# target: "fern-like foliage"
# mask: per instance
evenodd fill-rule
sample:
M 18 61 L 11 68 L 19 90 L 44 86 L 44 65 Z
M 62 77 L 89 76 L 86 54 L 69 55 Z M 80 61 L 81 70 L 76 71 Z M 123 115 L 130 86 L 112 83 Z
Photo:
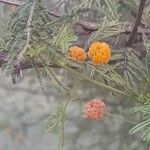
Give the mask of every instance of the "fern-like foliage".
M 146 36 L 144 35 L 143 34 L 143 38 L 145 45 L 145 47 L 147 51 L 147 53 L 144 63 L 145 61 L 144 65 L 145 63 L 146 72 L 145 74 L 146 76 L 143 81 L 142 86 L 140 88 L 141 93 L 139 97 L 140 100 L 141 98 L 144 103 L 143 104 L 139 106 L 134 108 L 133 111 L 134 113 L 139 114 L 141 115 L 142 121 L 130 130 L 130 134 L 133 134 L 137 132 L 142 132 L 142 136 L 143 140 L 147 142 L 148 143 L 150 143 L 150 97 L 149 92 L 150 84 L 150 80 L 149 76 L 150 74 L 149 69 L 150 69 L 149 67 L 150 55 L 149 51 L 150 53 L 150 42 Z
M 51 29 L 47 28 L 43 28 L 43 27 L 46 23 L 50 21 L 49 15 L 47 11 L 44 8 L 39 1 L 34 2 L 30 1 L 28 1 L 23 5 L 18 8 L 17 12 L 13 15 L 12 16 L 8 24 L 9 29 L 11 33 L 11 37 L 7 42 L 6 50 L 8 51 L 7 66 L 8 67 L 10 68 L 14 62 L 18 57 L 18 56 L 24 49 L 28 50 L 29 48 L 34 49 L 38 48 L 35 46 L 38 42 L 38 45 L 42 45 L 45 41 L 46 44 L 46 40 L 51 37 L 52 32 Z M 28 35 L 28 29 L 30 33 L 29 34 L 31 35 Z M 33 9 L 33 12 L 31 12 L 31 9 Z M 27 42 L 28 40 L 28 44 Z
M 42 77 L 39 68 L 42 68 L 42 71 L 50 77 L 54 79 L 57 84 L 69 95 L 69 99 L 73 98 L 68 87 L 57 78 L 57 68 L 60 68 L 72 73 L 77 78 L 78 82 L 88 82 L 108 90 L 116 94 L 120 94 L 132 98 L 142 106 L 134 108 L 135 113 L 141 113 L 143 121 L 132 129 L 130 133 L 134 133 L 140 130 L 144 130 L 144 134 L 143 138 L 148 142 L 150 141 L 150 119 L 149 110 L 150 106 L 149 93 L 149 86 L 150 80 L 149 75 L 150 63 L 150 43 L 146 35 L 143 34 L 143 39 L 147 53 L 146 60 L 140 60 L 136 54 L 134 48 L 130 48 L 125 45 L 128 35 L 126 35 L 126 27 L 127 23 L 125 19 L 121 18 L 125 15 L 124 9 L 122 10 L 125 6 L 125 10 L 137 9 L 136 1 L 128 1 L 124 0 L 121 2 L 118 0 L 82 0 L 74 2 L 68 1 L 71 3 L 77 3 L 76 7 L 70 4 L 71 8 L 66 9 L 66 14 L 59 15 L 51 14 L 49 10 L 45 8 L 40 0 L 29 0 L 22 6 L 18 7 L 17 12 L 13 15 L 8 24 L 11 35 L 10 39 L 7 41 L 6 48 L 8 54 L 6 66 L 11 69 L 14 65 L 15 61 L 24 61 L 22 58 L 25 58 L 25 62 L 29 62 L 35 68 L 39 81 L 42 86 Z M 85 48 L 86 46 L 85 52 L 92 41 L 106 41 L 111 44 L 112 54 L 111 61 L 107 65 L 93 66 L 89 60 L 81 64 L 70 60 L 66 56 L 69 46 L 81 39 L 74 33 L 73 27 L 76 23 L 83 22 L 90 19 L 94 22 L 94 31 L 85 38 L 88 38 L 84 42 Z M 55 115 L 50 118 L 49 131 L 59 126 L 61 134 L 60 138 L 63 142 L 64 126 L 64 120 L 65 110 L 69 101 L 68 99 L 61 103 Z M 90 11 L 94 14 L 94 18 L 90 18 Z M 84 29 L 86 33 L 88 29 Z M 83 25 L 80 26 L 84 28 Z
M 148 143 L 150 142 L 150 103 L 149 105 L 150 100 L 148 97 L 147 101 L 147 105 L 146 102 L 143 106 L 135 107 L 133 110 L 134 113 L 140 113 L 142 116 L 142 120 L 144 120 L 135 126 L 130 130 L 130 134 L 135 134 L 137 132 L 142 132 L 142 139 Z

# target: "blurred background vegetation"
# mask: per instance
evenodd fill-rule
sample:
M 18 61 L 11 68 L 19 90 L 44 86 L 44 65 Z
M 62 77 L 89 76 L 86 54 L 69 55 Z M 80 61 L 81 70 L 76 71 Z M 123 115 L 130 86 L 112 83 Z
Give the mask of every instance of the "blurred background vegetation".
M 135 99 L 111 91 L 98 85 L 83 81 L 83 79 L 61 68 L 50 70 L 45 67 L 44 69 L 39 68 L 23 70 L 23 77 L 15 74 L 16 85 L 12 83 L 10 75 L 11 69 L 15 60 L 16 54 L 26 41 L 24 37 L 24 20 L 19 22 L 14 19 L 15 14 L 18 20 L 21 18 L 26 19 L 29 11 L 30 4 L 19 10 L 18 6 L 10 5 L 4 3 L 0 3 L 0 40 L 1 48 L 8 49 L 7 66 L 8 72 L 0 71 L 0 150 L 54 150 L 60 148 L 66 150 L 72 149 L 73 150 L 141 150 L 149 150 L 149 145 L 142 138 L 142 133 L 138 132 L 130 136 L 128 131 L 136 125 L 113 117 L 107 116 L 100 122 L 85 120 L 82 116 L 82 107 L 85 102 L 93 98 L 98 97 L 106 103 L 108 111 L 115 116 L 118 116 L 132 122 L 140 123 L 142 119 L 140 115 L 136 115 L 130 110 L 137 106 L 142 106 L 135 100 L 140 100 L 149 93 L 149 83 L 146 88 L 146 92 L 141 92 Z M 124 26 L 131 28 L 135 20 L 140 0 L 106 0 L 93 2 L 93 0 L 43 0 L 42 3 L 45 8 L 55 13 L 48 21 L 47 12 L 41 11 L 39 5 L 35 17 L 39 19 L 33 23 L 33 34 L 31 46 L 34 49 L 28 49 L 27 54 L 31 56 L 38 63 L 44 61 L 36 57 L 41 53 L 45 56 L 45 49 L 48 47 L 50 53 L 61 47 L 61 53 L 66 54 L 68 47 L 72 44 L 78 45 L 87 49 L 91 41 L 102 40 L 110 43 L 114 54 L 111 60 L 116 62 L 112 67 L 120 69 L 127 60 L 121 57 L 124 55 L 124 49 L 129 49 L 129 54 L 125 54 L 129 60 L 136 61 L 132 65 L 128 72 L 121 72 L 122 77 L 117 84 L 121 84 L 122 78 L 129 82 L 133 90 L 124 87 L 126 91 L 133 96 L 134 90 L 137 91 L 142 91 L 145 79 L 141 82 L 141 77 L 149 76 L 149 72 L 146 74 L 145 68 L 143 69 L 144 58 L 149 56 L 144 53 L 148 52 L 150 43 L 148 40 L 150 35 L 142 31 L 131 48 L 125 46 L 125 42 L 129 37 L 131 31 L 125 31 Z M 100 82 L 110 85 L 123 91 L 123 88 L 110 82 L 107 78 L 102 79 L 95 69 L 85 64 L 81 65 L 72 62 L 68 63 L 80 69 L 79 73 L 84 69 L 84 74 L 88 74 L 92 79 L 95 78 Z M 83 18 L 96 24 L 98 29 L 89 36 L 82 34 L 82 26 L 76 26 L 71 29 L 67 23 L 73 23 Z M 147 33 L 150 28 L 150 1 L 147 0 L 144 11 L 142 20 L 140 24 L 141 30 L 143 26 Z M 18 41 L 12 46 L 11 40 L 13 39 L 12 33 L 17 35 Z M 57 61 L 57 56 L 55 60 L 49 61 L 61 65 L 67 60 Z M 50 41 L 46 47 L 41 44 L 44 37 L 46 42 Z M 135 50 L 136 56 L 131 57 L 130 49 Z M 150 122 L 146 128 L 150 138 Z M 104 73 L 111 68 L 104 67 L 101 73 Z M 110 76 L 116 84 L 115 74 L 111 73 L 115 76 Z M 57 14 L 63 16 L 56 19 Z M 144 39 L 140 42 L 142 33 Z M 136 63 L 140 69 L 135 68 Z M 64 88 L 69 87 L 69 92 Z M 144 74 L 140 75 L 139 70 Z M 131 26 L 127 25 L 132 22 Z M 131 72 L 132 68 L 135 72 Z M 134 79 L 140 78 L 138 81 Z M 21 13 L 24 9 L 26 11 Z M 18 16 L 15 13 L 18 12 Z M 149 101 L 149 97 L 146 105 Z

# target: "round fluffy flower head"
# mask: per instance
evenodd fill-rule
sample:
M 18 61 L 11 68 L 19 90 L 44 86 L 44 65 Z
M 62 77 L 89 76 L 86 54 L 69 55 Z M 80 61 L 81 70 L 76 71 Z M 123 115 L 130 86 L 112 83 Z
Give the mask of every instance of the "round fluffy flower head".
M 76 61 L 83 61 L 87 58 L 87 54 L 85 53 L 84 49 L 81 48 L 77 46 L 72 46 L 74 47 L 70 47 L 68 53 L 68 57 L 73 60 Z
M 103 118 L 105 114 L 106 108 L 105 104 L 104 102 L 100 100 L 95 98 L 95 99 L 88 101 L 90 102 L 85 103 L 84 107 L 83 108 L 83 117 L 88 119 L 95 120 L 99 120 Z
M 93 65 L 105 64 L 109 62 L 111 55 L 111 50 L 108 44 L 104 42 L 95 42 L 91 44 L 89 48 L 88 55 L 91 60 Z

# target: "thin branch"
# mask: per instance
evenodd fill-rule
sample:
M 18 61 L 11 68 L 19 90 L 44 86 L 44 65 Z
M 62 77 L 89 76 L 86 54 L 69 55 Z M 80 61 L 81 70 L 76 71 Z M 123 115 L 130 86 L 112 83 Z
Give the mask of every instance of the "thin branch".
M 108 86 L 105 84 L 100 82 L 96 82 L 98 81 L 92 79 L 87 76 L 84 75 L 73 69 L 68 66 L 63 66 L 61 67 L 71 72 L 85 80 L 95 84 L 96 85 L 100 86 L 112 91 L 120 94 L 126 96 L 130 97 L 130 95 L 128 95 L 124 92 L 120 90 L 114 88 L 110 86 Z
M 136 20 L 134 24 L 134 26 L 129 39 L 127 43 L 127 46 L 131 47 L 134 41 L 135 35 L 136 35 L 138 30 L 138 26 L 140 25 L 141 21 L 144 8 L 146 0 L 141 0 L 139 6 L 137 15 Z
M 98 25 L 95 24 L 95 23 L 87 21 L 81 20 L 77 22 L 75 23 L 79 25 L 80 25 L 84 28 L 82 29 L 93 31 L 97 31 L 98 29 Z
M 56 75 L 50 67 L 49 70 L 54 79 L 61 87 L 67 91 L 69 91 L 69 88 L 67 87 L 62 83 L 61 84 L 61 80 L 60 82 L 59 80 L 56 76 Z
M 24 3 L 19 2 L 21 1 L 15 0 L 0 0 L 1 3 L 3 3 L 11 5 L 19 6 L 23 4 Z
M 56 76 L 55 72 L 53 71 L 53 69 L 51 69 L 51 67 L 49 67 L 50 66 L 45 63 L 44 59 L 41 56 L 40 57 L 43 62 L 43 63 L 45 65 L 45 68 L 48 74 L 50 75 L 51 74 L 53 76 L 54 79 L 61 87 L 67 91 L 70 89 L 64 85 L 63 83 L 60 82 L 59 79 Z M 47 68 L 48 67 L 48 68 Z M 50 73 L 50 74 L 49 73 Z
M 51 15 L 55 17 L 60 18 L 62 16 L 60 14 L 54 11 L 50 11 L 52 10 L 47 9 L 47 12 Z
M 23 49 L 19 55 L 18 58 L 18 60 L 23 60 L 24 58 L 24 56 L 23 56 L 27 49 L 28 49 L 30 40 L 30 33 L 31 29 L 30 29 L 32 18 L 35 5 L 35 0 L 32 4 L 29 14 L 27 23 L 26 27 L 27 37 L 25 45 Z

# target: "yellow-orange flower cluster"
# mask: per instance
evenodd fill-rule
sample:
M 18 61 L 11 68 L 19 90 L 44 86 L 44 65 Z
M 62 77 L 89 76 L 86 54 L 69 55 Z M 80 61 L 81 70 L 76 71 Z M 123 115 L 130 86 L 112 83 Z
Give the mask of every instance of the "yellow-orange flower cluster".
M 109 62 L 111 55 L 111 50 L 108 44 L 104 42 L 95 42 L 91 44 L 89 48 L 88 55 L 91 60 L 93 65 L 105 64 Z
M 71 46 L 68 52 L 68 57 L 73 60 L 76 61 L 82 62 L 83 61 L 87 58 L 87 54 L 85 53 L 84 49 L 81 48 L 77 46 L 73 46 L 72 48 Z
M 100 120 L 104 117 L 106 109 L 105 103 L 102 101 L 98 99 L 95 99 L 91 100 L 84 105 L 83 110 L 83 117 L 91 120 Z
M 76 46 L 70 47 L 68 53 L 68 58 L 69 58 L 75 61 L 79 61 L 80 62 L 85 61 L 86 57 L 87 59 L 87 54 L 90 60 L 91 60 L 93 65 L 99 65 L 108 63 L 110 59 L 111 55 L 111 50 L 108 44 L 104 42 L 94 42 L 90 45 L 88 53 L 85 52 L 83 48 Z

